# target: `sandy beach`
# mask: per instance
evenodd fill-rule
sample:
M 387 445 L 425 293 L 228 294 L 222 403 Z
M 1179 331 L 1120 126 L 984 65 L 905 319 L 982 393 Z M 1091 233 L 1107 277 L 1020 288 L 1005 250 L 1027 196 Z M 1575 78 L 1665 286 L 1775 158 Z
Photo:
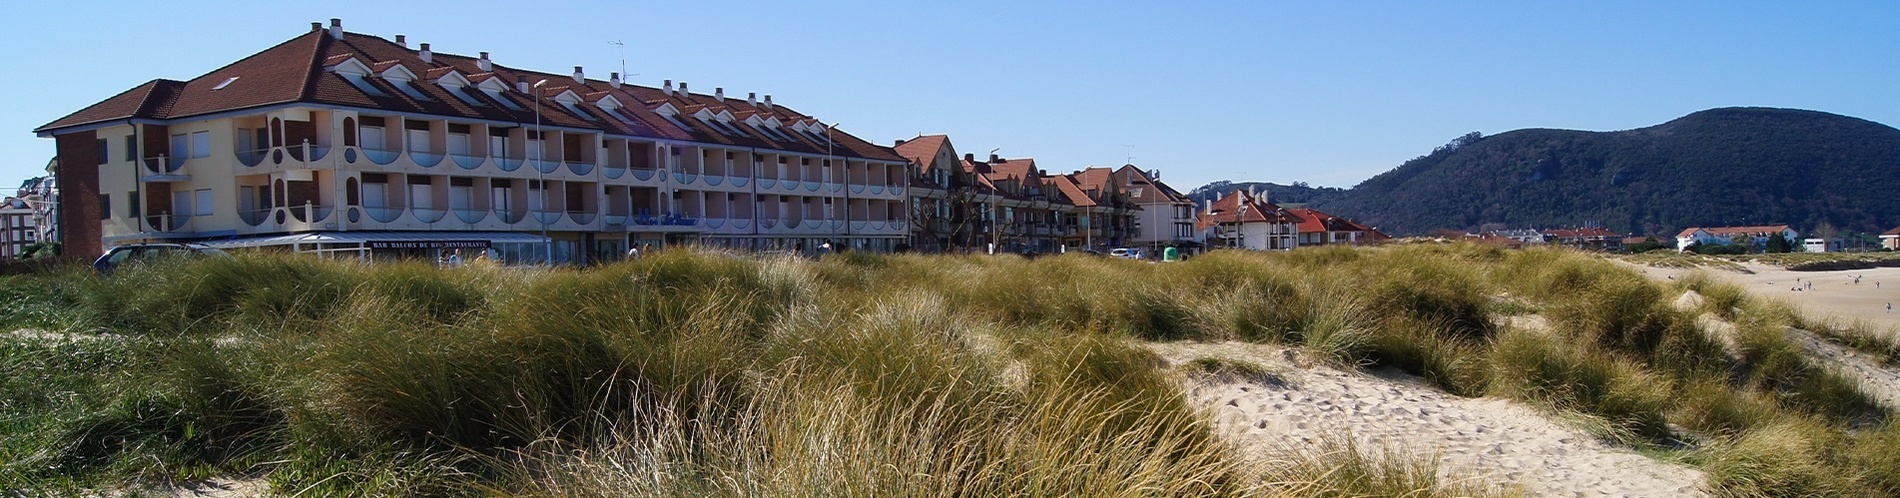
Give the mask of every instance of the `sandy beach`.
M 1817 317 L 1850 320 L 1864 320 L 1888 330 L 1900 327 L 1900 311 L 1890 309 L 1890 305 L 1900 304 L 1900 268 L 1880 268 L 1861 270 L 1812 271 L 1791 271 L 1781 267 L 1756 263 L 1744 263 L 1747 273 L 1714 269 L 1702 269 L 1718 278 L 1740 285 L 1756 298 L 1789 300 Z M 1696 270 L 1691 269 L 1636 266 L 1641 271 L 1658 280 L 1673 280 Z

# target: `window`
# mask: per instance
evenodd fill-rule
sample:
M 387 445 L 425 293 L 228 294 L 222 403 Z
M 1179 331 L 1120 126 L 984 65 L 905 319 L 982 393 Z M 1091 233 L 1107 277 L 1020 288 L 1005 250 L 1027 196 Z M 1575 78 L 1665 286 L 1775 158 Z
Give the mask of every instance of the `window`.
M 98 164 L 103 165 L 107 163 L 110 156 L 109 151 L 109 141 L 106 139 L 97 139 L 97 146 Z
M 359 128 L 361 136 L 362 148 L 370 150 L 389 150 L 387 146 L 387 139 L 384 129 L 379 126 L 363 126 Z
M 338 74 L 361 91 L 371 96 L 380 97 L 385 97 L 388 95 L 376 87 L 366 79 L 365 75 L 352 72 L 339 72 Z
M 100 208 L 99 215 L 99 219 L 109 219 L 111 216 L 111 204 L 109 194 L 103 194 L 99 194 L 98 200 Z
M 519 111 L 524 109 L 511 100 L 503 96 L 500 89 L 484 86 L 481 90 L 490 97 L 500 103 L 507 108 Z
M 446 82 L 441 85 L 448 90 L 455 97 L 459 100 L 472 106 L 479 107 L 486 107 L 486 105 L 467 93 L 467 87 L 459 84 L 451 84 Z
M 194 158 L 203 158 L 208 157 L 211 149 L 209 131 L 199 131 L 191 134 L 191 153 L 189 157 Z
M 136 135 L 128 135 L 124 137 L 124 156 L 126 161 L 137 161 L 137 150 Z
M 170 151 L 170 157 L 189 157 L 189 153 L 190 137 L 185 134 L 175 134 L 171 136 Z
M 212 189 L 198 189 L 193 192 L 195 197 L 193 215 L 196 216 L 208 216 L 212 214 L 213 208 L 213 204 Z
M 224 80 L 215 86 L 211 91 L 216 91 L 221 90 L 232 84 L 241 77 L 234 76 Z

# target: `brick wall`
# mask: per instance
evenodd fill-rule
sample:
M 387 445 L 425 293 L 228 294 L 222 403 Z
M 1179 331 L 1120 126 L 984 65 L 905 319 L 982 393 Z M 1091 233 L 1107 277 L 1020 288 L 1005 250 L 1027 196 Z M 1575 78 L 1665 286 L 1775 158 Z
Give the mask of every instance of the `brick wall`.
M 99 163 L 97 137 L 95 131 L 81 131 L 56 136 L 57 160 L 57 180 L 59 184 L 60 239 L 63 257 L 90 261 L 103 253 L 102 232 L 100 219 L 103 214 L 100 202 Z

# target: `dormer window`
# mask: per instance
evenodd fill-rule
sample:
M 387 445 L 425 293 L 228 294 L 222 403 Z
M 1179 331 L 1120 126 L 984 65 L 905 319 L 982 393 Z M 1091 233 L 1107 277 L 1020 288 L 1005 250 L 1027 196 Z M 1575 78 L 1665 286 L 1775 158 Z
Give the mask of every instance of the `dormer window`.
M 331 70 L 362 92 L 368 95 L 376 97 L 384 97 L 389 96 L 366 79 L 371 73 L 370 69 L 359 61 L 352 57 L 332 67 Z
M 224 80 L 212 88 L 212 91 L 216 91 L 221 90 L 225 88 L 239 79 L 241 77 L 235 76 L 229 78 Z
M 653 109 L 654 112 L 681 129 L 690 131 L 692 128 L 677 117 L 678 110 L 669 103 L 665 103 Z
M 468 93 L 468 88 L 469 82 L 457 73 L 451 72 L 449 74 L 437 80 L 437 84 L 445 89 L 457 99 L 466 104 L 477 107 L 486 107 L 487 105 L 481 102 Z
M 619 111 L 624 107 L 614 96 L 608 95 L 595 102 L 595 105 L 607 114 L 624 123 L 633 124 L 633 121 L 626 115 Z
M 591 121 L 597 121 L 597 118 L 581 109 L 578 105 L 581 100 L 572 90 L 568 90 L 556 96 L 553 100 L 561 105 L 569 111 L 582 118 Z
M 397 65 L 382 73 L 382 78 L 403 93 L 414 99 L 425 101 L 431 100 L 411 83 L 416 79 L 415 75 L 402 66 Z
M 502 84 L 499 77 L 490 77 L 477 86 L 483 92 L 495 101 L 512 110 L 520 111 L 524 109 L 502 94 L 508 90 L 503 82 Z

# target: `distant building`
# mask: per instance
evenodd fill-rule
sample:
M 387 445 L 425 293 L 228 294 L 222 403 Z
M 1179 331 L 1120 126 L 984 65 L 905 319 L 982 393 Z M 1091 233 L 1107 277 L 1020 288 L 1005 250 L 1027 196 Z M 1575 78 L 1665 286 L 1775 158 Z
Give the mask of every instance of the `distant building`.
M 39 232 L 36 222 L 35 212 L 24 199 L 9 197 L 0 200 L 0 260 L 19 259 L 27 247 L 39 242 Z
M 1350 220 L 1312 209 L 1287 209 L 1289 213 L 1299 219 L 1296 228 L 1299 246 L 1338 245 L 1363 245 L 1380 243 L 1391 238 L 1384 233 Z
M 1807 238 L 1802 240 L 1802 248 L 1804 252 L 1816 253 L 1829 252 L 1837 252 L 1841 250 L 1843 246 L 1843 239 L 1837 238 L 1830 239 L 1822 238 Z
M 1620 250 L 1625 243 L 1626 237 L 1622 234 L 1610 231 L 1601 227 L 1586 227 L 1575 229 L 1550 229 L 1543 232 L 1549 242 L 1570 247 L 1588 250 L 1607 251 Z
M 1509 239 L 1515 241 L 1521 245 L 1531 245 L 1546 243 L 1545 234 L 1535 229 L 1509 229 L 1505 230 L 1495 230 L 1486 234 L 1500 238 Z
M 1761 226 L 1710 227 L 1692 227 L 1682 230 L 1676 237 L 1678 251 L 1686 251 L 1690 247 L 1697 244 L 1732 244 L 1738 240 L 1744 240 L 1751 246 L 1753 251 L 1758 252 L 1765 250 L 1768 239 L 1774 234 L 1779 233 L 1791 243 L 1799 239 L 1798 234 L 1787 225 L 1767 225 Z
M 1237 190 L 1211 202 L 1197 217 L 1197 227 L 1201 230 L 1208 246 L 1257 250 L 1289 250 L 1299 246 L 1298 224 L 1300 219 L 1281 207 L 1254 196 L 1251 192 Z
M 1195 202 L 1160 180 L 1158 171 L 1145 171 L 1129 163 L 1112 173 L 1116 183 L 1120 184 L 1126 189 L 1130 201 L 1141 208 L 1130 245 L 1142 248 L 1151 254 L 1160 255 L 1165 247 L 1198 248 L 1203 246 L 1195 226 Z
M 1900 250 L 1900 228 L 1895 228 L 1882 233 L 1879 237 L 1883 248 L 1889 250 Z

